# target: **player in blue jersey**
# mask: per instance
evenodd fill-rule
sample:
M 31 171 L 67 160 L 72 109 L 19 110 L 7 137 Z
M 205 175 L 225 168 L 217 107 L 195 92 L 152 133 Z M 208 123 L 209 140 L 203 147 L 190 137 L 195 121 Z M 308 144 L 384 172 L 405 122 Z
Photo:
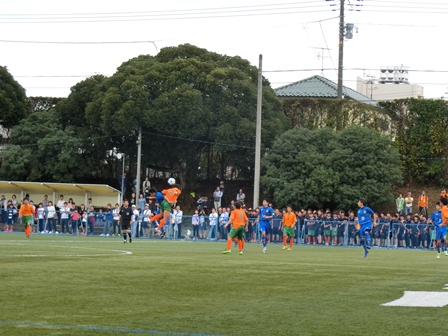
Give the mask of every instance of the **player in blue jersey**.
M 264 253 L 266 252 L 267 238 L 270 232 L 271 224 L 274 215 L 274 211 L 269 205 L 268 201 L 265 198 L 263 201 L 263 205 L 259 207 L 260 211 L 259 214 L 259 218 L 260 230 L 262 237 L 262 241 L 263 247 L 262 252 Z
M 365 251 L 364 258 L 366 258 L 369 252 L 371 239 L 370 234 L 372 227 L 372 220 L 371 216 L 374 215 L 373 210 L 366 206 L 366 200 L 361 197 L 358 201 L 358 208 L 359 206 L 358 215 L 358 222 L 360 226 L 360 230 L 359 232 L 361 241 L 361 245 L 362 245 Z
M 436 207 L 436 211 L 431 215 L 430 219 L 430 223 L 433 224 L 436 231 L 436 238 L 437 254 L 437 258 L 440 258 L 442 246 L 445 240 L 447 230 L 445 225 L 442 220 L 442 215 L 441 206 L 440 202 L 437 202 Z

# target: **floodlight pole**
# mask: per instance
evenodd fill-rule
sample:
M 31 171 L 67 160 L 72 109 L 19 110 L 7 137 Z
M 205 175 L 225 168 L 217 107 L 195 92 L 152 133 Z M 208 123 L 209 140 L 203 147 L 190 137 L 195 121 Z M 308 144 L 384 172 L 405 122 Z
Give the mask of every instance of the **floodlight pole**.
M 340 0 L 339 31 L 339 50 L 338 73 L 337 99 L 341 99 L 343 98 L 342 94 L 343 90 L 343 62 L 344 40 L 344 6 L 345 0 Z
M 262 110 L 262 56 L 260 53 L 259 58 L 258 81 L 257 104 L 256 131 L 255 155 L 254 182 L 253 210 L 259 206 L 260 182 L 260 171 L 261 149 L 261 132 Z
M 140 181 L 141 161 L 141 149 L 142 139 L 142 135 L 141 126 L 139 129 L 139 133 L 137 142 L 138 146 L 137 161 L 137 166 L 136 181 L 137 179 L 136 188 L 136 199 L 138 199 L 140 194 Z M 142 209 L 141 209 L 142 211 L 144 210 Z

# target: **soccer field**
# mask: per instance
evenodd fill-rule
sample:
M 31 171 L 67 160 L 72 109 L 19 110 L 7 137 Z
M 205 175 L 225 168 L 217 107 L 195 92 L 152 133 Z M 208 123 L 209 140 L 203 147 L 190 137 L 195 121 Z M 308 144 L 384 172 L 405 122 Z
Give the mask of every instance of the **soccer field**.
M 446 298 L 448 290 L 443 289 L 448 282 L 448 256 L 437 260 L 435 252 L 416 250 L 395 250 L 373 249 L 365 260 L 361 248 L 297 246 L 291 251 L 282 250 L 280 245 L 268 245 L 267 254 L 262 254 L 260 244 L 246 244 L 246 252 L 241 256 L 234 250 L 231 254 L 223 255 L 224 243 L 214 243 L 150 240 L 137 240 L 130 244 L 123 244 L 121 239 L 92 237 L 48 236 L 34 235 L 27 241 L 23 234 L 0 234 L 1 291 L 0 300 L 0 335 L 213 335 L 446 335 L 448 328 L 448 307 L 390 307 L 381 304 L 402 298 L 404 291 L 433 291 Z

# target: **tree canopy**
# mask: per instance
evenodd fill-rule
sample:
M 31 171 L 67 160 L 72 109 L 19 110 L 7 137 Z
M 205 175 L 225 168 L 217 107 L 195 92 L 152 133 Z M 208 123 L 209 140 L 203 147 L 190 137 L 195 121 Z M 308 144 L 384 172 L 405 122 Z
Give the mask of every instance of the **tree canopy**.
M 401 155 L 404 169 L 405 179 L 408 183 L 433 184 L 445 186 L 448 180 L 448 102 L 443 100 L 421 99 L 410 98 L 410 99 L 397 100 L 381 103 L 382 108 L 391 118 L 393 122 L 393 133 L 395 144 Z
M 7 131 L 19 123 L 19 121 L 25 117 L 30 113 L 30 109 L 27 103 L 26 94 L 24 89 L 13 77 L 8 71 L 6 67 L 0 66 L 0 125 Z
M 252 177 L 254 163 L 255 129 L 257 93 L 257 68 L 242 58 L 217 54 L 185 43 L 177 47 L 164 48 L 155 56 L 142 55 L 123 63 L 111 77 L 93 76 L 73 86 L 68 98 L 60 100 L 53 109 L 41 111 L 30 116 L 13 130 L 11 140 L 14 145 L 4 155 L 5 163 L 0 171 L 1 176 L 7 175 L 6 169 L 16 168 L 16 179 L 75 181 L 86 171 L 92 175 L 115 176 L 116 160 L 108 154 L 112 148 L 127 155 L 127 167 L 135 176 L 137 130 L 142 129 L 142 167 L 178 174 L 182 182 L 195 183 L 201 162 L 207 162 L 209 176 L 222 176 L 227 165 L 237 169 L 241 177 Z M 289 127 L 288 120 L 282 112 L 280 103 L 267 80 L 263 80 L 263 102 L 262 147 L 269 147 L 274 139 Z M 20 167 L 30 165 L 37 159 L 45 168 L 34 168 L 33 173 L 26 175 Z M 53 102 L 43 99 L 35 99 L 35 107 L 40 110 Z M 64 155 L 63 167 L 52 160 L 61 160 Z M 68 146 L 61 146 L 61 141 L 68 141 Z M 14 153 L 21 153 L 20 160 Z M 66 170 L 73 166 L 72 173 Z
M 275 141 L 271 149 L 262 160 L 263 170 L 262 183 L 268 196 L 272 197 L 279 206 L 290 204 L 297 208 L 309 206 L 316 208 L 325 207 L 348 209 L 355 207 L 358 197 L 365 197 L 371 205 L 384 204 L 393 200 L 392 189 L 402 178 L 398 151 L 393 146 L 392 142 L 386 137 L 373 130 L 357 126 L 350 126 L 339 132 L 324 128 L 313 131 L 305 128 L 298 128 L 286 132 Z

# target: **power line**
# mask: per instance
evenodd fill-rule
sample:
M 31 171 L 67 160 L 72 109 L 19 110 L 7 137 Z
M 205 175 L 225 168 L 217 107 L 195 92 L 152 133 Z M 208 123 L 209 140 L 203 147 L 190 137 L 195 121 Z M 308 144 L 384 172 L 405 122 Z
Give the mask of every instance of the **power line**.
M 274 4 L 254 5 L 227 7 L 200 8 L 194 9 L 168 10 L 152 11 L 126 12 L 122 12 L 90 13 L 62 13 L 56 14 L 52 13 L 48 14 L 26 14 L 22 13 L 10 14 L 0 14 L 0 16 L 15 16 L 20 15 L 37 16 L 41 15 L 56 16 L 77 15 L 81 16 L 86 15 L 107 15 L 132 14 L 155 13 L 186 12 L 197 11 L 220 10 L 234 9 L 247 8 L 251 8 L 266 7 L 279 6 L 292 5 L 314 3 L 321 3 L 321 0 L 316 0 L 312 1 L 296 2 Z
M 162 14 L 155 12 L 149 12 L 133 14 L 109 14 L 90 16 L 84 16 L 86 15 L 79 16 L 75 15 L 64 17 L 45 17 L 45 16 L 34 18 L 27 17 L 23 17 L 1 18 L 8 20 L 53 20 L 64 19 L 62 20 L 71 19 L 95 19 L 118 18 L 150 17 L 182 16 L 195 15 L 224 14 L 231 13 L 251 12 L 272 11 L 286 10 L 293 9 L 316 8 L 326 8 L 322 3 L 318 5 L 304 6 L 296 6 L 273 8 L 249 9 L 228 10 L 222 11 L 213 11 L 199 12 L 193 11 L 190 13 L 179 13 L 167 12 Z
M 260 13 L 252 13 L 237 15 L 224 15 L 202 16 L 169 17 L 142 18 L 117 19 L 97 20 L 75 20 L 53 21 L 22 21 L 18 22 L 8 21 L 0 21 L 0 24 L 21 24 L 44 23 L 85 23 L 120 22 L 131 21 L 172 20 L 179 20 L 202 19 L 224 18 L 235 17 L 259 16 L 274 15 L 286 15 L 297 14 L 320 13 L 325 13 L 330 11 L 323 6 L 320 6 L 321 10 L 295 11 L 282 12 Z
M 323 69 L 282 69 L 280 70 L 263 70 L 264 73 L 274 73 L 293 72 L 299 72 L 316 71 L 320 71 Z M 448 71 L 448 70 L 440 70 L 430 69 L 426 70 L 418 69 L 409 69 L 406 71 L 411 72 L 419 72 L 436 73 L 438 72 L 443 73 L 447 73 Z M 378 68 L 344 68 L 344 71 L 379 71 L 382 69 Z M 335 70 L 335 68 L 326 68 L 322 70 L 329 71 Z
M 10 40 L 0 40 L 0 43 L 15 43 L 34 44 L 32 43 L 39 44 L 93 44 L 130 44 L 151 43 L 163 41 L 165 41 L 166 40 L 140 41 L 44 41 Z

